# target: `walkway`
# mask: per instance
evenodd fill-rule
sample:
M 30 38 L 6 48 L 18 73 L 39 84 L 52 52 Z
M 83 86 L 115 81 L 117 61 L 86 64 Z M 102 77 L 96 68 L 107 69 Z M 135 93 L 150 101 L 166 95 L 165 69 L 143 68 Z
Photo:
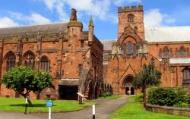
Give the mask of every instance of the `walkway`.
M 119 107 L 125 103 L 127 98 L 125 97 L 127 96 L 124 96 L 120 98 L 115 100 L 107 100 L 99 99 L 97 100 L 96 109 L 96 118 L 99 119 L 107 119 L 110 113 L 112 113 L 114 111 Z M 90 106 L 89 108 L 84 109 L 84 110 L 72 112 L 62 113 L 53 113 L 52 118 L 53 119 L 91 119 L 92 117 L 91 112 L 92 114 L 92 110 Z M 0 119 L 47 119 L 47 113 L 43 113 L 33 114 L 35 113 L 31 114 L 25 115 L 21 113 L 10 113 L 0 112 Z

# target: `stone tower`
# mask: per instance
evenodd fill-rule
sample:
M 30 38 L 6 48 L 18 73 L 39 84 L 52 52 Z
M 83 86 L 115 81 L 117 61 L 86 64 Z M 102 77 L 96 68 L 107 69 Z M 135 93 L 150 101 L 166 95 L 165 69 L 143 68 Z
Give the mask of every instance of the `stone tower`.
M 140 6 L 135 6 L 119 7 L 118 10 L 118 38 L 119 40 L 119 38 L 128 26 L 130 26 L 134 29 L 138 36 L 142 39 L 144 39 L 144 13 L 143 6 L 139 5 Z

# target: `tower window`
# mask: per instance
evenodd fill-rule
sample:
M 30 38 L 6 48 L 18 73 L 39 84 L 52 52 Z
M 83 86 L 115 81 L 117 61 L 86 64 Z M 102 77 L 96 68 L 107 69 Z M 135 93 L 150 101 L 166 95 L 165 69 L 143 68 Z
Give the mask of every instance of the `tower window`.
M 161 56 L 161 58 L 167 58 L 165 59 L 170 58 L 170 53 L 171 53 L 168 47 L 166 46 L 165 46 L 162 51 Z
M 134 15 L 133 14 L 129 14 L 128 17 L 128 22 L 134 22 Z
M 179 50 L 178 50 L 176 54 L 178 58 L 179 57 L 187 57 L 188 56 L 188 52 L 187 49 L 182 46 L 181 46 Z
M 135 51 L 135 47 L 133 43 L 129 42 L 126 44 L 126 52 L 128 56 L 133 55 Z

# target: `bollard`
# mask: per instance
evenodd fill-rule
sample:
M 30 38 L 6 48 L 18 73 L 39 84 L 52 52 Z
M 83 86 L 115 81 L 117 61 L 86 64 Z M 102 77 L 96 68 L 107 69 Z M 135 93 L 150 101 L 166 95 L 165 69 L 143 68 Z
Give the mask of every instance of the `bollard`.
M 92 105 L 92 119 L 95 119 L 95 105 Z
M 25 110 L 24 114 L 27 114 L 28 110 L 27 112 L 28 104 L 28 99 L 26 97 L 25 102 Z
M 48 119 L 51 119 L 51 107 L 47 107 L 49 108 L 49 112 Z
M 50 100 L 49 99 L 46 103 L 46 105 L 48 108 L 48 119 L 51 119 L 51 113 L 52 115 L 51 108 L 53 106 L 53 102 Z

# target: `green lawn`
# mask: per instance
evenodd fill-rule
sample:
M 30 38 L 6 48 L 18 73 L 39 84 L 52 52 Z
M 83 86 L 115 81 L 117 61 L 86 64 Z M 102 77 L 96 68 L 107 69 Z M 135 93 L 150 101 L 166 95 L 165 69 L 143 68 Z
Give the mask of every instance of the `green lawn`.
M 89 106 L 93 104 L 95 102 L 93 101 L 87 101 L 83 104 L 78 104 L 78 101 L 59 100 L 57 100 L 53 102 L 54 104 L 53 108 L 52 106 L 52 111 L 55 112 L 62 112 L 73 111 L 80 110 Z M 0 111 L 6 111 L 10 112 L 8 111 L 15 112 L 24 112 L 25 107 L 24 103 L 26 101 L 22 98 L 16 98 L 18 99 L 12 98 L 5 98 L 1 97 L 0 100 Z M 28 108 L 29 112 L 48 112 L 48 109 L 45 104 L 46 102 L 46 100 L 32 100 L 33 106 Z
M 178 116 L 165 114 L 155 113 L 147 111 L 143 108 L 143 105 L 136 101 L 135 102 L 135 97 L 129 97 L 127 103 L 123 106 L 120 108 L 109 117 L 109 119 L 190 119 L 189 117 Z
M 111 95 L 113 96 L 100 97 L 101 99 L 112 100 L 117 99 L 121 97 L 120 95 Z

